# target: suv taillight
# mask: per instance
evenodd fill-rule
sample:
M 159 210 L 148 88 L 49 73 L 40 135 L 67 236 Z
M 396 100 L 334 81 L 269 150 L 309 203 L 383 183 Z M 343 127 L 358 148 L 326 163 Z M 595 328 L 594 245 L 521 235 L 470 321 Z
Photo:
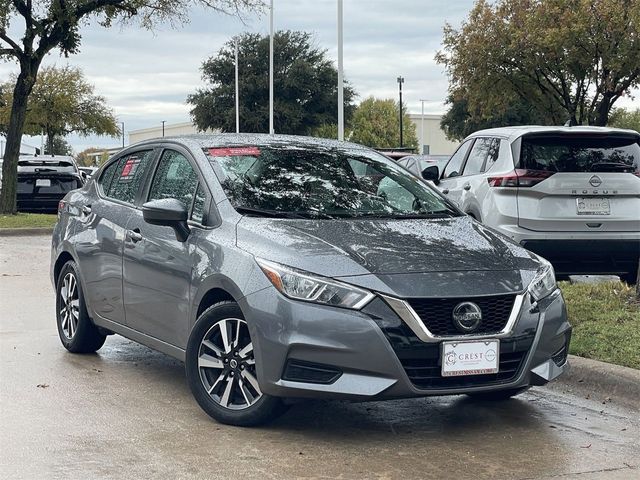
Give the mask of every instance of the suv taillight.
M 555 173 L 554 172 L 524 169 L 516 169 L 502 176 L 488 177 L 487 180 L 491 187 L 531 187 L 541 182 Z

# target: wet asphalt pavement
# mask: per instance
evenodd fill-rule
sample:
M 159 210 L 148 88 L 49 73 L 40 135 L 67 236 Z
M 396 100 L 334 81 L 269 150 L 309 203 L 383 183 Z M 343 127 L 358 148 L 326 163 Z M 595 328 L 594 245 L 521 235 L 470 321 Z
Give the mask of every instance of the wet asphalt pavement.
M 202 478 L 281 479 L 293 478 L 478 479 L 640 479 L 640 413 L 607 403 L 564 394 L 561 387 L 535 389 L 511 401 L 496 404 L 473 401 L 465 397 L 444 397 L 358 404 L 339 402 L 311 402 L 294 405 L 285 416 L 265 427 L 252 430 L 219 425 L 202 412 L 189 392 L 182 365 L 171 358 L 114 335 L 96 355 L 71 355 L 60 344 L 54 322 L 54 297 L 49 278 L 49 237 L 0 237 L 0 479 Z

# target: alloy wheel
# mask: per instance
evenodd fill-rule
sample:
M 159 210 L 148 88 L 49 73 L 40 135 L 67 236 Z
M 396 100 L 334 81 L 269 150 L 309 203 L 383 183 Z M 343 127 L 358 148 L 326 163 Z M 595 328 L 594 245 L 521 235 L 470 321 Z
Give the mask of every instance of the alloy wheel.
M 78 327 L 79 317 L 79 300 L 76 276 L 70 272 L 65 275 L 63 279 L 59 294 L 59 315 L 61 328 L 64 335 L 67 339 L 71 340 L 76 332 Z
M 256 377 L 253 347 L 246 322 L 237 318 L 230 318 L 218 321 L 207 332 L 201 341 L 198 356 L 198 369 L 203 386 L 212 400 L 222 407 L 234 410 L 246 409 L 256 403 L 263 396 Z

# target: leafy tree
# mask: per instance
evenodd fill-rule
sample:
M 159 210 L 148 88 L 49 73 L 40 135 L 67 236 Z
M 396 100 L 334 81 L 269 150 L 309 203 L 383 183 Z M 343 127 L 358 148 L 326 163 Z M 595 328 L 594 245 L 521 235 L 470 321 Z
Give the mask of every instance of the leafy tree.
M 399 123 L 399 104 L 392 99 L 377 99 L 371 96 L 360 103 L 355 112 L 351 124 L 352 133 L 350 137 L 350 141 L 377 148 L 388 148 L 399 147 L 400 128 Z M 403 146 L 416 148 L 418 144 L 415 125 L 410 119 L 405 106 L 403 109 Z
M 334 123 L 326 123 L 321 125 L 316 128 L 311 132 L 311 136 L 322 138 L 331 139 L 338 139 L 338 125 Z M 346 141 L 350 139 L 351 133 L 349 129 L 345 128 L 344 136 Z
M 77 163 L 82 166 L 89 166 L 102 165 L 105 161 L 109 159 L 109 154 L 104 148 L 100 148 L 90 147 L 77 154 L 75 158 Z M 94 155 L 90 154 L 100 153 L 100 157 L 96 160 Z
M 634 130 L 640 133 L 640 108 L 633 110 L 628 110 L 621 108 L 616 108 L 612 113 L 609 120 L 609 126 L 617 128 L 622 128 Z
M 12 61 L 20 68 L 12 88 L 11 115 L 7 126 L 6 145 L 3 166 L 3 183 L 0 195 L 0 213 L 16 213 L 16 185 L 18 156 L 27 114 L 28 100 L 36 81 L 42 61 L 52 50 L 57 49 L 65 56 L 78 53 L 81 42 L 81 27 L 93 22 L 107 28 L 118 22 L 130 22 L 137 19 L 142 27 L 150 28 L 158 21 L 187 21 L 186 13 L 190 5 L 202 5 L 226 12 L 236 12 L 244 8 L 256 8 L 261 4 L 260 0 L 66 0 L 0 0 L 0 60 Z
M 104 97 L 94 95 L 94 87 L 86 81 L 81 70 L 75 67 L 67 66 L 63 67 L 49 66 L 41 69 L 31 94 L 25 120 L 24 133 L 31 135 L 47 134 L 47 151 L 53 151 L 55 140 L 74 132 L 84 136 L 91 134 L 115 136 L 120 134 L 113 111 L 106 105 Z M 15 76 L 3 86 L 4 106 L 0 105 L 0 123 L 8 123 L 11 115 L 12 93 L 11 86 L 17 81 Z
M 544 115 L 540 114 L 537 109 L 517 99 L 513 101 L 505 101 L 503 108 L 494 110 L 491 115 L 486 116 L 470 109 L 468 100 L 462 96 L 452 94 L 446 99 L 450 109 L 442 116 L 441 125 L 448 139 L 456 141 L 460 141 L 469 135 L 479 130 L 510 125 L 519 125 L 542 124 L 547 123 Z
M 310 134 L 319 126 L 326 123 L 337 123 L 337 71 L 332 62 L 327 56 L 327 52 L 313 45 L 311 34 L 297 31 L 279 31 L 274 36 L 274 128 L 277 133 L 294 134 Z M 235 131 L 235 42 L 233 38 L 223 46 L 217 54 L 203 62 L 201 69 L 206 86 L 188 96 L 187 102 L 192 105 L 191 115 L 199 129 L 204 130 L 211 128 L 229 132 Z M 269 122 L 269 37 L 246 33 L 237 37 L 239 53 L 239 106 L 240 130 L 246 132 L 268 132 Z M 352 101 L 356 94 L 347 84 L 344 91 L 345 105 L 345 121 L 349 120 L 354 108 Z
M 529 111 L 548 124 L 563 124 L 568 120 L 573 124 L 606 125 L 610 111 L 617 100 L 640 83 L 640 2 L 635 0 L 500 0 L 493 2 L 478 0 L 465 23 L 457 31 L 447 24 L 444 30 L 444 49 L 436 55 L 436 60 L 445 66 L 451 82 L 450 93 L 468 100 L 467 110 L 481 121 L 502 116 L 512 108 L 512 102 L 521 103 L 524 111 Z
M 52 141 L 49 140 L 45 146 L 44 151 L 45 155 L 58 155 L 73 156 L 74 152 L 71 146 L 63 137 L 59 136 L 55 136 Z

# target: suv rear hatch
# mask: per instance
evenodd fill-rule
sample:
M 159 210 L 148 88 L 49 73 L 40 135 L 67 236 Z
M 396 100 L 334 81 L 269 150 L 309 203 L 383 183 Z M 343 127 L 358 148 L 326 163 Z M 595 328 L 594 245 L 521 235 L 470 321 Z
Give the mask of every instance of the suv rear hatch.
M 82 187 L 82 180 L 78 175 L 62 173 L 18 173 L 17 184 L 17 206 L 19 211 L 31 211 L 56 212 L 58 207 L 58 202 L 69 192 L 75 189 Z
M 514 156 L 516 172 L 521 179 L 517 194 L 519 226 L 536 231 L 590 232 L 594 231 L 623 232 L 640 230 L 640 138 L 637 134 L 622 132 L 595 133 L 591 132 L 547 132 L 526 135 L 514 143 Z

